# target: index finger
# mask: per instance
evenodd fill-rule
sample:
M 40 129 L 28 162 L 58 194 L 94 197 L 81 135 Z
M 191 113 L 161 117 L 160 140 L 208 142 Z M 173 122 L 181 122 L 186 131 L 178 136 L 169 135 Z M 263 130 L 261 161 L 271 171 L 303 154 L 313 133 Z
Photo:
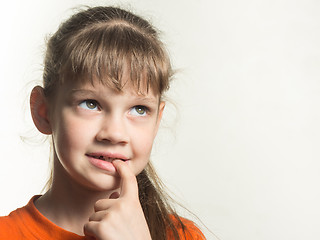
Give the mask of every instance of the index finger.
M 115 166 L 118 173 L 121 178 L 120 193 L 120 197 L 127 196 L 127 195 L 134 196 L 138 196 L 138 186 L 137 182 L 136 177 L 128 165 L 128 164 L 120 160 L 115 160 L 114 162 L 113 160 L 114 167 Z

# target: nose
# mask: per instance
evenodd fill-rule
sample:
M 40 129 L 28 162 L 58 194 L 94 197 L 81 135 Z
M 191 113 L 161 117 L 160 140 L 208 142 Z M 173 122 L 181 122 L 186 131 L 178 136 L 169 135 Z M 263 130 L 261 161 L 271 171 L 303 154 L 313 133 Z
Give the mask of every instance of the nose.
M 98 132 L 97 131 L 96 140 L 100 142 L 107 142 L 113 144 L 124 144 L 128 143 L 129 139 L 129 137 L 127 133 L 127 128 L 125 123 L 123 119 L 119 117 L 118 117 L 110 115 L 104 117 L 101 121 L 101 125 Z

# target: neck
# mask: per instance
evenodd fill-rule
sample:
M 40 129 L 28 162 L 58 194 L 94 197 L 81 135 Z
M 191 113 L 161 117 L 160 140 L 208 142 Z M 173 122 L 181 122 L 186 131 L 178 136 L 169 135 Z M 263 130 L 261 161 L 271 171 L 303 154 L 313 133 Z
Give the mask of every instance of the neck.
M 76 182 L 71 180 L 70 176 L 62 169 L 58 170 L 58 168 L 63 168 L 59 163 L 55 163 L 52 187 L 34 203 L 36 208 L 47 218 L 52 222 L 62 228 L 68 231 L 73 232 L 79 235 L 83 235 L 83 225 L 88 222 L 89 217 L 94 213 L 94 205 L 99 199 L 108 198 L 115 191 L 113 190 L 101 192 L 88 189 Z

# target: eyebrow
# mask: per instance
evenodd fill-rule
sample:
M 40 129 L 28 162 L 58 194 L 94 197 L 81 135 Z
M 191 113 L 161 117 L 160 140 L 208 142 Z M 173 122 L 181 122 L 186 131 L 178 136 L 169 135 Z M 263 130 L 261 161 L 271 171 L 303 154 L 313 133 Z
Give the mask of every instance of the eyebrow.
M 82 89 L 71 89 L 69 93 L 70 94 L 72 95 L 73 94 L 85 95 L 86 94 L 97 94 L 95 91 Z
M 85 89 L 71 89 L 69 93 L 71 95 L 99 95 L 101 94 L 93 90 Z M 139 101 L 141 101 L 152 104 L 158 104 L 158 99 L 157 97 L 151 98 L 153 97 L 147 97 L 143 95 L 131 95 L 134 96 Z

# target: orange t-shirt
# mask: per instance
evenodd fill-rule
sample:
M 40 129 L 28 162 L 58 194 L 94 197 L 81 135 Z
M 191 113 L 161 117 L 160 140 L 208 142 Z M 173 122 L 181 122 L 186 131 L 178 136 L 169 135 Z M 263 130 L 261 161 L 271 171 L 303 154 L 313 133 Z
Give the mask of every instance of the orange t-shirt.
M 40 240 L 85 240 L 86 238 L 71 232 L 67 231 L 51 222 L 38 211 L 33 202 L 40 196 L 34 196 L 27 205 L 12 212 L 8 216 L 0 217 L 0 240 Z M 188 233 L 185 240 L 204 240 L 205 238 L 201 232 L 192 222 L 187 220 L 182 220 L 188 229 Z M 183 231 L 179 229 L 179 234 L 183 235 Z

